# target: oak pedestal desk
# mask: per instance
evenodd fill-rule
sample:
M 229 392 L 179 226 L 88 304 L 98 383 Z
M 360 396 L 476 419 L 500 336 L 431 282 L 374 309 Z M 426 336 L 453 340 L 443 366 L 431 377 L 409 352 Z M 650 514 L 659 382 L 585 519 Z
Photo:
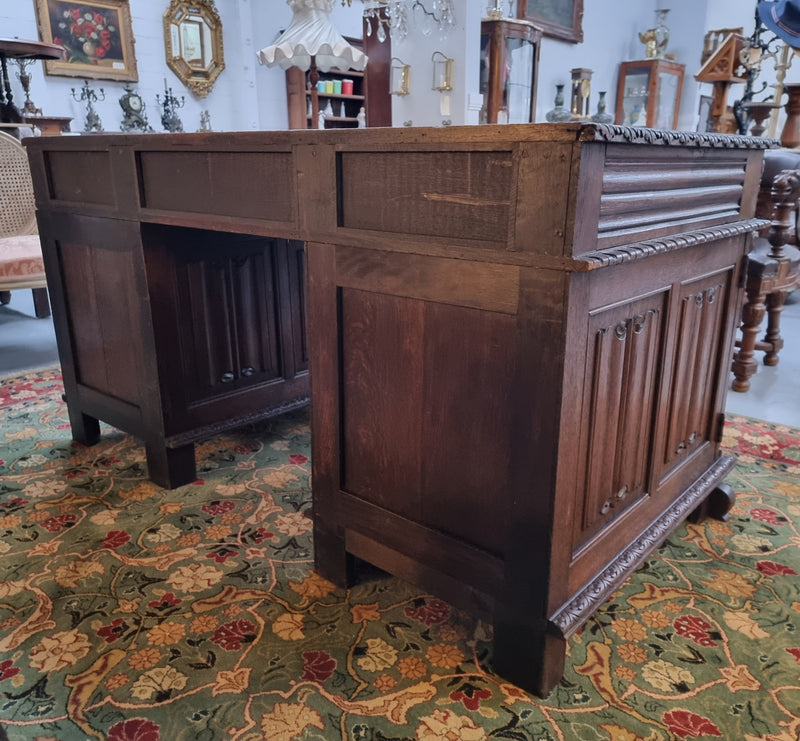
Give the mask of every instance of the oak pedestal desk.
M 566 639 L 622 580 L 689 514 L 725 517 L 733 497 L 722 481 L 734 462 L 718 450 L 745 256 L 761 220 L 753 219 L 765 139 L 584 124 L 423 129 L 93 137 L 27 140 L 74 436 L 90 440 L 99 417 L 145 438 L 149 462 L 169 469 L 171 456 L 201 433 L 294 403 L 305 393 L 301 242 L 305 242 L 308 347 L 311 367 L 314 539 L 317 570 L 342 586 L 352 575 L 353 556 L 363 559 L 493 622 L 493 666 L 502 676 L 538 694 L 548 694 L 563 672 Z M 242 351 L 253 374 L 242 373 Z

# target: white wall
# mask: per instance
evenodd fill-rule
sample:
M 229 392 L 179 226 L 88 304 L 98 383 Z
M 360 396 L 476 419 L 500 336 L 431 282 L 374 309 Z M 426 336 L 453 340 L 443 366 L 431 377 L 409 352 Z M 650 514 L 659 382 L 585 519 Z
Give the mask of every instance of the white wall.
M 207 99 L 196 98 L 165 65 L 162 16 L 168 5 L 167 0 L 130 0 L 139 80 L 136 86 L 147 105 L 147 114 L 156 132 L 162 130 L 155 94 L 163 94 L 164 78 L 177 96 L 185 96 L 185 107 L 178 112 L 187 132 L 200 128 L 200 114 L 208 109 L 214 130 L 286 129 L 287 125 L 285 78 L 283 70 L 258 65 L 255 51 L 273 42 L 292 17 L 285 0 L 217 0 L 217 8 L 222 19 L 226 67 Z M 667 51 L 686 66 L 679 127 L 695 129 L 700 94 L 710 94 L 710 85 L 698 85 L 692 77 L 698 68 L 703 36 L 710 27 L 743 26 L 747 35 L 753 30 L 753 0 L 584 0 L 583 44 L 572 44 L 545 38 L 541 47 L 536 121 L 541 121 L 553 105 L 556 83 L 566 83 L 566 93 L 572 67 L 587 67 L 593 70 L 591 108 L 596 107 L 597 91 L 606 90 L 609 111 L 615 107 L 619 62 L 643 57 L 643 47 L 637 33 L 652 26 L 656 7 L 670 8 L 667 21 L 672 33 Z M 393 98 L 393 124 L 440 125 L 447 118 L 454 124 L 477 123 L 478 62 L 480 18 L 485 14 L 487 0 L 458 0 L 457 28 L 445 41 L 435 37 L 393 43 L 392 53 L 412 65 L 410 96 Z M 73 116 L 73 132 L 82 130 L 86 106 L 71 99 L 70 88 L 80 89 L 83 79 L 44 75 L 41 62 L 32 67 L 31 97 L 49 115 Z M 20 2 L 0 1 L 0 37 L 39 38 L 33 0 Z M 455 59 L 455 90 L 451 93 L 449 117 L 440 115 L 440 94 L 431 90 L 432 71 L 431 54 L 436 49 Z M 122 82 L 89 81 L 94 88 L 104 88 L 107 99 L 96 106 L 107 132 L 118 130 L 123 115 L 117 101 L 124 91 Z M 360 37 L 362 4 L 355 0 L 351 9 L 337 4 L 331 19 L 344 36 Z M 12 63 L 11 69 L 15 102 L 21 105 L 24 97 Z M 800 59 L 787 74 L 787 82 L 800 82 Z M 772 82 L 775 77 L 770 63 L 765 65 L 761 78 Z M 743 88 L 733 86 L 730 103 Z

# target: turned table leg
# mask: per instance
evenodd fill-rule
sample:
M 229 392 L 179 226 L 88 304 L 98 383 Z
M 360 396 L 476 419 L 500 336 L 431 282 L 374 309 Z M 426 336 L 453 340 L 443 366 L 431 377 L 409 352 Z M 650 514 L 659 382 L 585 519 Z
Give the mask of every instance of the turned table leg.
M 754 354 L 759 327 L 766 311 L 766 293 L 759 287 L 755 291 L 748 287 L 747 294 L 747 299 L 742 311 L 742 323 L 741 327 L 742 337 L 739 347 L 739 351 L 735 356 L 732 368 L 735 378 L 732 387 L 734 391 L 741 392 L 747 391 L 751 385 L 749 379 L 756 373 L 757 365 Z
M 767 298 L 766 304 L 768 319 L 767 331 L 763 341 L 769 346 L 764 358 L 764 364 L 768 366 L 773 366 L 777 365 L 779 360 L 778 354 L 783 347 L 784 341 L 780 334 L 780 319 L 787 296 L 787 291 L 776 291 L 769 294 Z

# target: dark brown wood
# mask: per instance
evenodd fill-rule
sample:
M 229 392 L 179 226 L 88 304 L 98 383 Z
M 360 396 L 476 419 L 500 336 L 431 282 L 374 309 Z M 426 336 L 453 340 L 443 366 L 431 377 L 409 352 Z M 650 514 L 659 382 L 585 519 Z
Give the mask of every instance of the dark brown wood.
M 562 676 L 567 636 L 693 511 L 723 518 L 731 504 L 722 483 L 734 460 L 720 454 L 719 440 L 743 263 L 760 220 L 752 218 L 765 139 L 595 125 L 566 124 L 431 129 L 64 138 L 32 141 L 29 146 L 73 433 L 91 442 L 99 418 L 142 436 L 153 474 L 170 485 L 194 475 L 190 444 L 204 434 L 280 408 L 297 401 L 311 364 L 314 538 L 316 570 L 342 587 L 351 582 L 355 557 L 368 561 L 494 623 L 494 668 L 524 688 L 546 695 Z M 237 199 L 238 185 L 225 189 L 236 161 L 239 179 L 283 180 L 289 193 Z M 89 174 L 52 172 L 91 152 L 114 180 L 104 198 Z M 170 194 L 171 168 L 157 184 L 147 162 L 178 162 L 182 194 Z M 123 367 L 134 350 L 145 360 L 134 372 Z M 303 332 L 303 301 L 308 309 L 308 336 Z

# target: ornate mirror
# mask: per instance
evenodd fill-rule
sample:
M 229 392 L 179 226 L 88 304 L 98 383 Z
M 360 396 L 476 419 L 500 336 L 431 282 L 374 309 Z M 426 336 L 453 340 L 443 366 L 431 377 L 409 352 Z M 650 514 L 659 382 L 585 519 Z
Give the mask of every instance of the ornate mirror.
M 224 68 L 222 25 L 213 0 L 173 0 L 164 15 L 166 59 L 168 66 L 191 91 L 199 97 L 207 96 L 219 74 Z

